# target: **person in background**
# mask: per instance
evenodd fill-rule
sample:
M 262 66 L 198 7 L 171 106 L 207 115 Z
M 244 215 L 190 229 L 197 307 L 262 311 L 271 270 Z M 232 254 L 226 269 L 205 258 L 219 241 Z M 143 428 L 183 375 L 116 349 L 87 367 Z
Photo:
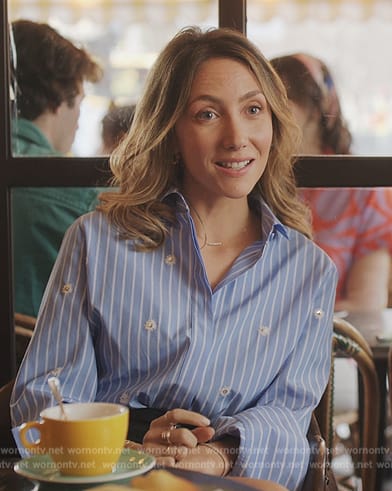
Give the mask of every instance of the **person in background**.
M 336 264 L 339 274 L 335 306 L 335 310 L 344 316 L 346 311 L 366 311 L 379 310 L 388 306 L 388 289 L 390 269 L 390 252 L 392 248 L 392 190 L 387 188 L 332 188 L 314 189 L 301 189 L 301 195 L 312 211 L 314 238 L 317 244 L 326 251 Z M 351 153 L 352 137 L 343 116 L 334 81 L 326 63 L 315 57 L 301 52 L 275 58 L 270 61 L 286 87 L 292 110 L 302 133 L 301 153 L 306 155 L 341 154 L 346 155 Z M 334 415 L 341 415 L 341 424 L 336 428 L 337 436 L 344 430 L 344 444 L 350 446 L 350 439 L 359 441 L 357 421 L 358 401 L 358 377 L 356 364 L 350 359 L 336 358 L 334 362 Z M 337 464 L 336 473 L 345 475 L 347 467 Z
M 181 30 L 164 48 L 150 72 L 130 130 L 110 157 L 115 189 L 101 195 L 100 208 L 76 220 L 66 234 L 39 313 L 35 332 L 19 371 L 11 399 L 12 430 L 17 439 L 19 424 L 38 417 L 42 409 L 55 403 L 46 380 L 55 373 L 59 377 L 64 401 L 116 401 L 131 407 L 130 439 L 157 458 L 157 464 L 225 476 L 271 480 L 292 490 L 300 490 L 308 468 L 310 451 L 306 435 L 312 414 L 329 380 L 332 340 L 332 317 L 338 271 L 329 257 L 312 242 L 308 210 L 297 196 L 293 168 L 298 133 L 282 83 L 260 51 L 241 33 L 227 29 L 202 30 L 195 27 Z
M 388 291 L 390 264 L 390 253 L 392 249 L 392 190 L 388 188 L 335 188 L 313 189 L 308 188 L 301 191 L 303 197 L 312 210 L 314 238 L 317 244 L 325 250 L 337 265 L 339 276 L 335 307 L 336 311 L 351 311 L 378 310 L 388 306 Z M 302 141 L 299 153 L 308 155 L 337 154 L 350 154 L 352 137 L 343 117 L 334 81 L 330 72 L 325 63 L 316 57 L 302 53 L 276 57 L 270 61 L 285 85 L 294 115 L 302 131 Z
M 60 156 L 69 153 L 77 130 L 81 103 L 84 96 L 84 82 L 98 82 L 102 76 L 102 69 L 84 49 L 77 47 L 47 24 L 24 20 L 12 21 L 11 31 L 15 51 L 13 72 L 15 77 L 17 118 L 12 122 L 12 141 L 13 155 L 35 157 Z M 95 207 L 100 188 L 38 187 L 34 188 L 15 188 L 12 192 L 12 202 L 15 311 L 36 317 L 45 287 L 66 230 L 76 218 Z
M 117 106 L 112 103 L 102 120 L 102 127 L 101 134 L 102 146 L 99 153 L 105 155 L 110 155 L 112 152 L 118 145 L 127 132 L 128 132 L 133 120 L 135 108 L 135 105 L 131 105 Z

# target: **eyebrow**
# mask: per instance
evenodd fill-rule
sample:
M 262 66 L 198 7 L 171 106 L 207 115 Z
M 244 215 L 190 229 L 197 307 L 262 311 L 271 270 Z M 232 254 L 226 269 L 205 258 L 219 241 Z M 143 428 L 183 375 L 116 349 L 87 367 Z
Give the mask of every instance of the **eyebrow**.
M 221 99 L 217 97 L 211 95 L 205 94 L 207 95 L 202 95 L 198 96 L 189 103 L 192 104 L 195 102 L 200 101 L 204 101 L 213 102 L 218 104 L 221 103 Z M 239 98 L 239 102 L 242 102 L 251 98 L 258 95 L 264 95 L 259 88 L 258 90 L 253 90 L 246 93 Z

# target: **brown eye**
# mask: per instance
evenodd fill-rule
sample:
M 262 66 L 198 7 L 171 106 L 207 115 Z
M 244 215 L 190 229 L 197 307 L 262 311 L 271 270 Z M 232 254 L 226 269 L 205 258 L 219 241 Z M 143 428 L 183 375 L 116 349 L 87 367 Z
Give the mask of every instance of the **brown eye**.
M 197 116 L 198 119 L 207 120 L 211 120 L 215 118 L 216 116 L 214 112 L 209 110 L 205 110 L 198 113 Z
M 261 107 L 257 105 L 253 105 L 249 107 L 248 112 L 253 115 L 257 115 L 258 114 L 262 111 L 262 107 Z

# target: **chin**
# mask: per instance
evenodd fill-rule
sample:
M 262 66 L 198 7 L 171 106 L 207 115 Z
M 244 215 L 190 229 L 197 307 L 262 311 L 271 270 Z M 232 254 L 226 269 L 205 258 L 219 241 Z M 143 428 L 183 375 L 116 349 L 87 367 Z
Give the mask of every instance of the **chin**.
M 227 198 L 238 200 L 242 199 L 247 198 L 254 188 L 254 186 L 252 186 L 252 187 L 244 189 L 235 189 L 237 190 L 228 191 L 224 193 Z

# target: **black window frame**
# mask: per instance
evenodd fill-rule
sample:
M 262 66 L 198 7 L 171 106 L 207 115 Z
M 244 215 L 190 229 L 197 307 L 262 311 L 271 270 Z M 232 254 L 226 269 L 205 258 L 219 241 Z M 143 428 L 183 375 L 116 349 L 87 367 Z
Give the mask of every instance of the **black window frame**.
M 2 110 L 0 114 L 0 328 L 1 332 L 0 355 L 0 386 L 6 383 L 15 376 L 15 340 L 13 316 L 13 299 L 12 292 L 13 286 L 10 200 L 12 188 L 20 186 L 93 186 L 104 183 L 108 173 L 107 159 L 94 157 L 90 158 L 19 158 L 13 157 L 11 152 L 9 75 L 10 71 L 7 0 L 3 0 L 0 4 L 1 47 L 0 52 L 0 98 Z M 392 186 L 392 157 L 340 156 L 308 156 L 299 158 L 296 167 L 297 185 L 305 187 L 359 187 Z M 219 25 L 235 28 L 246 34 L 246 0 L 219 0 Z

